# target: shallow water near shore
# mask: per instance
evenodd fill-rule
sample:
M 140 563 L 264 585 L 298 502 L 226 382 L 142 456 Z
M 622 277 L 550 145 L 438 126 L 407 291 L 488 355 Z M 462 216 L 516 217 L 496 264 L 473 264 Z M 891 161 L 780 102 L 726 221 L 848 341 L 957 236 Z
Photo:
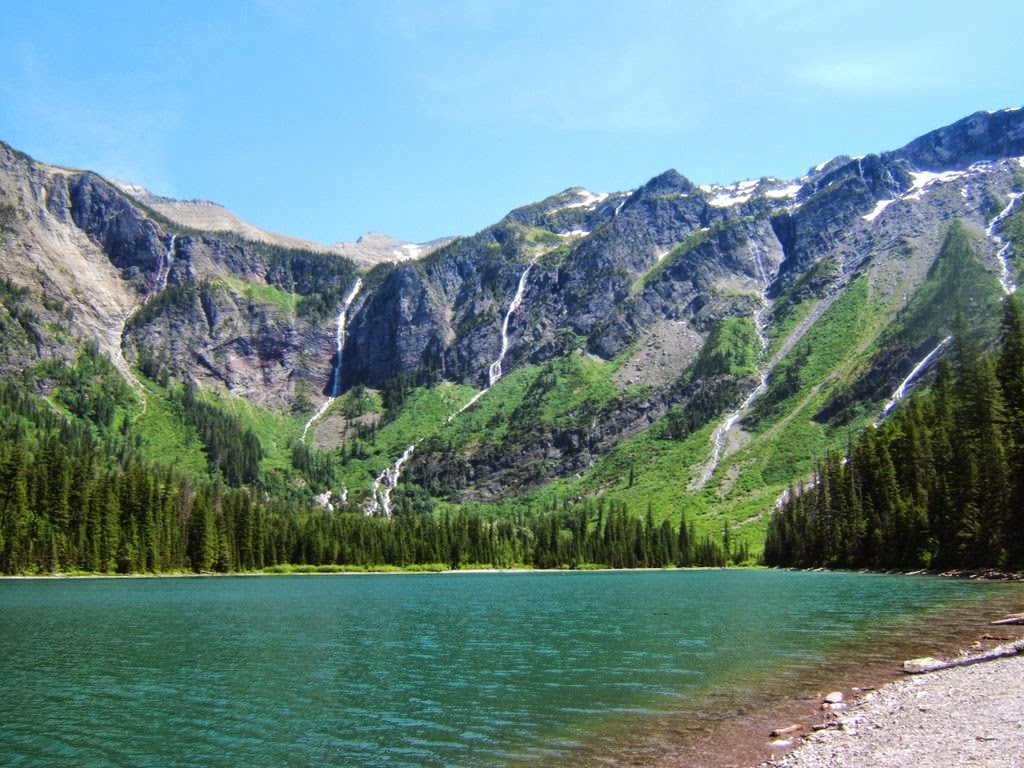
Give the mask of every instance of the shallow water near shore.
M 9 702 L 0 730 L 0 751 L 7 765 L 256 766 L 456 766 L 713 764 L 765 740 L 759 731 L 746 746 L 741 737 L 766 707 L 804 706 L 815 689 L 963 639 L 986 612 L 1011 612 L 1024 606 L 1024 586 L 1014 584 L 882 575 L 729 570 L 602 573 L 530 573 L 119 580 L 90 579 L 0 581 L 0 670 Z

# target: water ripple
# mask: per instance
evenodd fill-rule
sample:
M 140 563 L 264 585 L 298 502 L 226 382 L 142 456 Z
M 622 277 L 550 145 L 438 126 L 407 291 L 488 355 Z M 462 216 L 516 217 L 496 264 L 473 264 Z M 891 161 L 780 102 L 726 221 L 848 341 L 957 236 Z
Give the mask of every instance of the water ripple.
M 610 764 L 621 749 L 641 760 L 655 748 L 635 735 L 656 727 L 667 733 L 693 733 L 672 716 L 707 722 L 742 711 L 745 699 L 770 690 L 781 669 L 803 674 L 867 631 L 898 632 L 903 622 L 934 607 L 1006 593 L 1003 585 L 843 574 L 797 574 L 766 572 L 663 572 L 606 574 L 521 574 L 239 579 L 0 581 L 0 668 L 9 704 L 0 731 L 0 750 L 6 766 L 154 766 L 457 766 L 583 763 Z

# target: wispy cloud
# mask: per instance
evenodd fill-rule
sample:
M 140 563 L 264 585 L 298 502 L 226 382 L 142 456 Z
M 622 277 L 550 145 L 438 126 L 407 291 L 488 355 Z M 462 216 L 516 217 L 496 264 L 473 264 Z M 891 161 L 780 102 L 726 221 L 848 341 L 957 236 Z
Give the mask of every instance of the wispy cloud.
M 949 81 L 948 72 L 933 50 L 925 49 L 903 49 L 905 50 L 868 52 L 824 58 L 799 69 L 796 74 L 798 79 L 806 83 L 837 91 L 865 93 L 884 93 L 931 88 Z
M 112 100 L 90 99 L 90 92 L 95 92 L 96 84 L 77 81 L 51 71 L 44 58 L 32 45 L 24 45 L 15 58 L 17 64 L 0 78 L 0 97 L 4 104 L 5 121 L 29 140 L 23 147 L 48 162 L 73 165 L 149 186 L 167 193 L 173 192 L 173 171 L 167 143 L 177 124 L 175 110 L 170 101 L 155 105 L 148 98 L 125 94 Z
M 422 92 L 432 111 L 446 118 L 462 120 L 513 121 L 563 131 L 582 131 L 597 130 L 634 133 L 661 132 L 676 129 L 685 117 L 680 111 L 679 93 L 684 82 L 678 77 L 669 89 L 656 73 L 657 64 L 649 59 L 620 52 L 597 61 L 584 56 L 568 59 L 537 58 L 525 70 L 520 57 L 495 57 L 472 73 L 448 74 L 423 80 Z
M 479 122 L 515 122 L 560 131 L 602 131 L 643 134 L 672 132 L 691 122 L 702 110 L 701 99 L 695 97 L 703 77 L 701 67 L 683 66 L 681 52 L 687 49 L 689 27 L 680 21 L 679 12 L 670 3 L 652 14 L 640 15 L 606 9 L 603 13 L 566 14 L 564 8 L 537 12 L 525 26 L 507 10 L 488 3 L 470 3 L 465 14 L 436 16 L 411 24 L 408 18 L 396 23 L 395 30 L 405 48 L 398 53 L 412 64 L 400 68 L 399 76 L 413 79 L 424 110 L 438 119 Z M 458 49 L 447 44 L 452 38 L 462 41 Z

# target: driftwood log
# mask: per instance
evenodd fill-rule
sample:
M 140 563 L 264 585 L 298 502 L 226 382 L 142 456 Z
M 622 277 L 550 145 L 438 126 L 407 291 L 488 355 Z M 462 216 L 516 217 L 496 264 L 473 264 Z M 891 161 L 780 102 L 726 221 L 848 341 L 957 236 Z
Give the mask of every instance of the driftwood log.
M 955 667 L 965 666 L 991 660 L 1015 655 L 1024 652 L 1024 639 L 1002 645 L 984 653 L 945 661 L 929 657 L 925 657 L 903 661 L 903 672 L 910 674 L 917 674 Z
M 769 735 L 772 737 L 779 737 L 786 736 L 798 733 L 803 730 L 803 726 L 799 724 L 793 724 L 789 726 L 777 728 L 772 730 Z
M 1014 614 L 999 620 L 990 621 L 990 624 L 995 625 L 1013 625 L 1024 624 L 1024 614 Z

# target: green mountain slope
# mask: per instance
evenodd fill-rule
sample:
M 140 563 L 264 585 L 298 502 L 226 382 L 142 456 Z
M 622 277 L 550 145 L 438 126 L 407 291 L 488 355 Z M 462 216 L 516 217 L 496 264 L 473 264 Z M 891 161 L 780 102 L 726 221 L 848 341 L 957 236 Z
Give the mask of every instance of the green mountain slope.
M 228 569 L 287 563 L 419 565 L 475 561 L 579 566 L 594 561 L 645 565 L 750 558 L 761 550 L 770 513 L 790 486 L 810 478 L 821 455 L 845 449 L 861 430 L 898 412 L 908 391 L 929 387 L 937 365 L 962 343 L 994 345 L 1001 297 L 1019 283 L 1024 234 L 1021 114 L 979 113 L 890 153 L 833 160 L 792 183 L 769 179 L 704 189 L 669 170 L 632 192 L 598 196 L 575 188 L 516 210 L 483 232 L 446 242 L 424 258 L 362 269 L 332 251 L 277 246 L 183 226 L 97 175 L 47 166 L 0 145 L 0 373 L 10 389 L 3 453 L 15 490 L 0 505 L 9 568 Z M 79 474 L 94 494 L 109 494 L 133 471 L 148 497 L 117 518 L 70 526 L 61 491 L 54 512 L 44 491 L 44 462 Z M 63 428 L 48 419 L 62 419 L 77 437 L 65 465 L 45 448 Z M 276 526 L 258 545 L 248 543 L 257 510 Z M 84 540 L 97 541 L 96 524 L 110 530 L 104 554 L 84 556 Z M 179 505 L 178 519 L 153 499 L 162 493 Z M 160 545 L 150 532 L 158 518 L 168 530 Z

